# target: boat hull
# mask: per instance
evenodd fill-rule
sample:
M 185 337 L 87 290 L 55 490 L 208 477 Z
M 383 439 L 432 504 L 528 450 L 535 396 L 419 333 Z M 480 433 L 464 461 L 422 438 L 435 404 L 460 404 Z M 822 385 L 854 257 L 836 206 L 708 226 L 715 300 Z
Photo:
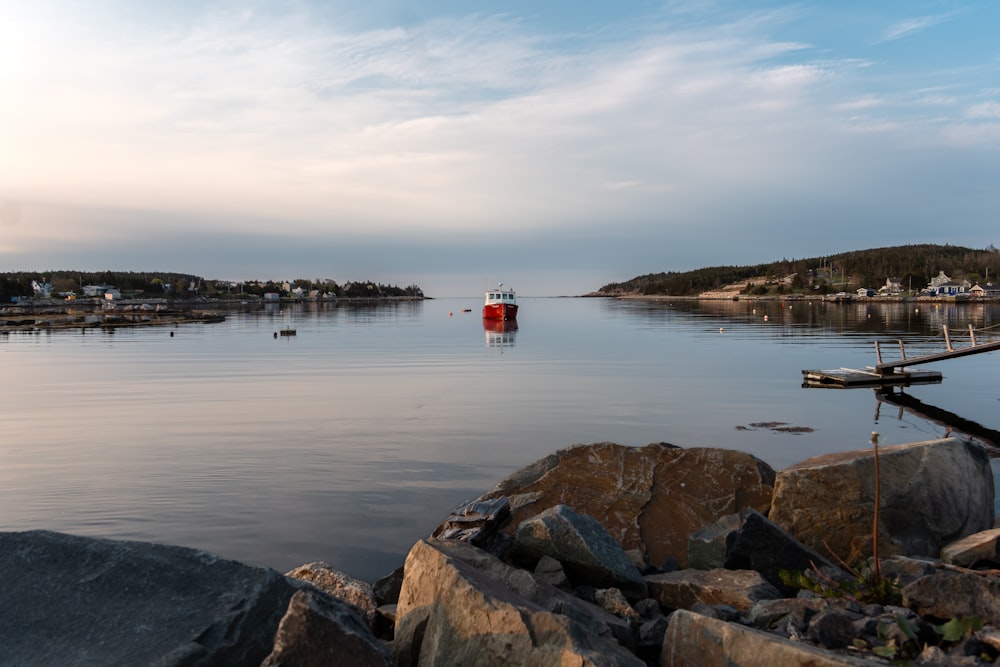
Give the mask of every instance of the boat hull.
M 510 304 L 499 303 L 495 304 L 488 304 L 483 307 L 483 319 L 494 320 L 511 320 L 516 319 L 518 308 L 517 304 Z

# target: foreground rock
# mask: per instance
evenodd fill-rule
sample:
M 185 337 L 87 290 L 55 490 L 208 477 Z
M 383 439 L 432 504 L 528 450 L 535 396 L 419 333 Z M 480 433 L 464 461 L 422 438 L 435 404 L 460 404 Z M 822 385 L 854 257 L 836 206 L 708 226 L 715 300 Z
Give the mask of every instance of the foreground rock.
M 399 665 L 534 665 L 545 667 L 554 664 L 643 666 L 642 662 L 619 642 L 631 636 L 628 624 L 597 607 L 553 587 L 525 570 L 516 569 L 470 544 L 430 538 L 417 543 L 409 553 L 404 566 L 405 576 L 397 608 L 397 623 L 394 650 Z
M 183 547 L 77 537 L 42 531 L 0 534 L 0 570 L 3 574 L 3 599 L 0 605 L 0 641 L 5 665 L 258 665 L 271 651 L 276 630 L 296 588 L 277 571 L 251 567 Z
M 559 562 L 571 583 L 585 583 L 593 586 L 617 588 L 630 598 L 637 600 L 647 597 L 647 586 L 642 576 L 620 547 L 597 520 L 590 516 L 577 514 L 566 505 L 557 505 L 522 523 L 517 528 L 512 556 L 516 560 L 520 559 L 533 569 L 542 557 L 546 556 Z
M 577 513 L 597 517 L 625 551 L 639 549 L 647 563 L 658 566 L 673 558 L 682 568 L 687 565 L 688 536 L 724 516 L 749 507 L 766 513 L 769 509 L 775 472 L 766 463 L 751 455 L 731 450 L 706 448 L 683 449 L 664 444 L 652 444 L 637 448 L 608 443 L 571 446 L 516 472 L 479 499 L 484 500 L 505 496 L 509 498 L 513 517 L 511 531 L 522 521 L 556 505 L 567 505 Z
M 682 470 L 733 481 L 745 473 L 746 458 L 723 456 L 736 470 L 671 466 L 679 459 L 668 446 L 643 447 L 639 457 L 604 443 L 570 448 L 525 470 L 543 471 L 535 488 L 513 502 L 502 496 L 463 505 L 434 534 L 412 547 L 404 565 L 372 588 L 345 576 L 324 563 L 312 563 L 290 572 L 304 581 L 179 547 L 81 538 L 44 532 L 0 533 L 0 663 L 40 665 L 109 664 L 300 666 L 342 664 L 383 667 L 390 665 L 718 665 L 752 667 L 771 664 L 824 666 L 899 663 L 956 666 L 992 664 L 1000 655 L 1000 573 L 996 569 L 997 531 L 985 531 L 945 545 L 940 558 L 895 556 L 881 559 L 881 579 L 870 560 L 850 574 L 829 564 L 813 549 L 751 507 L 699 526 L 676 543 L 692 544 L 692 560 L 711 568 L 637 572 L 644 562 L 637 549 L 627 553 L 604 527 L 596 489 L 607 491 L 618 536 L 631 540 L 628 527 L 670 526 L 668 513 L 661 523 L 642 523 L 652 507 L 678 506 L 677 540 L 692 519 L 684 504 L 713 494 L 684 495 L 696 484 L 677 477 L 668 486 L 660 483 Z M 964 480 L 941 461 L 975 460 L 975 445 L 950 439 L 906 446 L 901 466 L 912 471 L 913 460 L 926 462 L 916 479 L 943 503 L 967 497 Z M 825 488 L 824 496 L 808 483 L 799 497 L 784 488 L 786 506 L 808 517 L 832 507 L 850 516 L 857 491 L 874 487 L 873 468 L 852 464 L 831 477 L 858 482 Z M 929 522 L 920 519 L 907 534 L 891 533 L 899 549 L 927 549 Z M 882 478 L 882 499 L 905 498 L 912 481 L 903 474 Z M 602 483 L 571 488 L 565 470 L 548 475 L 566 460 Z M 982 499 L 969 496 L 967 504 L 930 513 L 935 517 L 976 516 Z M 634 503 L 644 492 L 616 494 L 607 485 L 616 479 L 635 491 L 638 478 L 650 481 L 645 506 Z M 705 515 L 743 503 L 741 485 Z M 534 507 L 537 512 L 511 524 L 508 509 Z M 830 520 L 830 535 L 855 527 Z M 649 533 L 637 530 L 640 545 L 656 542 Z M 701 450 L 691 460 L 712 460 L 715 455 Z M 567 501 L 544 507 L 552 494 Z M 590 505 L 593 515 L 574 509 Z
M 944 545 L 964 536 L 994 527 L 994 491 L 992 471 L 986 451 L 978 444 L 953 438 L 880 448 L 881 501 L 879 544 L 881 555 L 937 556 Z M 871 531 L 875 493 L 874 455 L 871 449 L 815 457 L 778 472 L 769 518 L 809 546 L 822 553 L 827 553 L 827 547 L 840 558 L 849 561 L 871 553 Z
M 684 611 L 679 611 L 672 615 L 660 663 L 664 667 L 722 667 L 785 666 L 832 667 L 859 666 L 886 663 L 880 662 L 871 662 L 825 651 L 820 648 L 782 638 L 739 625 Z

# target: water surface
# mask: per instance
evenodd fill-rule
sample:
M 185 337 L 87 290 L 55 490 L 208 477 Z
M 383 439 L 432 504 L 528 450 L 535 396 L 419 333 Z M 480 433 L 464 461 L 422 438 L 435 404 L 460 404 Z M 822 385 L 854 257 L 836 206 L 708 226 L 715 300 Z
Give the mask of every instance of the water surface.
M 484 492 L 513 471 L 572 443 L 611 441 L 630 446 L 656 442 L 746 450 L 779 469 L 813 455 L 867 446 L 871 431 L 878 430 L 885 445 L 942 437 L 948 426 L 878 402 L 873 390 L 802 389 L 801 370 L 874 365 L 874 341 L 906 340 L 908 354 L 943 350 L 942 325 L 948 324 L 955 345 L 967 344 L 969 322 L 982 329 L 1000 323 L 997 305 L 698 302 L 629 302 L 600 299 L 523 299 L 516 329 L 494 330 L 481 321 L 477 297 L 369 306 L 299 305 L 231 313 L 225 323 L 0 336 L 0 420 L 0 530 L 43 529 L 186 545 L 281 570 L 322 559 L 353 575 L 371 581 L 399 565 L 412 542 L 428 534 L 453 507 Z M 917 400 L 997 430 L 1000 389 L 995 380 L 1000 351 L 927 366 L 944 373 L 944 383 L 906 389 Z M 286 326 L 296 329 L 296 336 L 274 337 Z

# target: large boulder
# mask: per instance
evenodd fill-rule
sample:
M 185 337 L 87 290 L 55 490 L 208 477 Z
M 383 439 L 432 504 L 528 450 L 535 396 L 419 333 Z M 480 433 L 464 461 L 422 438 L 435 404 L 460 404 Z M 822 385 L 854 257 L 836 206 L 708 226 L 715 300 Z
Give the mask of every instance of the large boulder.
M 989 459 L 983 447 L 975 443 L 955 438 L 883 447 L 879 449 L 881 499 L 879 521 L 879 547 L 881 555 L 938 556 L 942 546 L 964 536 L 992 527 L 994 518 L 994 484 Z M 778 472 L 769 518 L 809 546 L 826 554 L 828 548 L 840 558 L 849 561 L 871 554 L 876 479 L 874 452 L 871 448 L 814 457 Z
M 646 597 L 647 589 L 642 576 L 617 543 L 597 520 L 590 516 L 577 514 L 566 505 L 556 505 L 523 522 L 518 526 L 511 555 L 515 559 L 526 563 L 533 569 L 544 555 L 560 561 L 572 584 L 604 588 L 611 587 L 620 589 L 629 599 L 638 600 Z
M 682 567 L 687 565 L 688 535 L 727 515 L 749 506 L 765 513 L 769 509 L 775 472 L 763 461 L 749 454 L 731 450 L 708 448 L 681 449 L 667 444 L 652 444 L 641 447 L 628 447 L 611 443 L 572 445 L 512 474 L 479 500 L 508 496 L 513 516 L 510 532 L 522 521 L 558 504 L 568 505 L 578 513 L 596 517 L 626 551 L 640 549 L 648 563 L 660 565 L 672 556 Z
M 44 531 L 0 533 L 0 577 L 3 591 L 0 606 L 0 663 L 16 665 L 70 665 L 155 664 L 167 667 L 175 665 L 258 665 L 271 651 L 278 625 L 296 588 L 278 571 L 244 565 L 193 549 L 155 544 L 79 537 Z
M 398 664 L 404 667 L 420 665 L 517 665 L 546 667 L 553 664 L 637 666 L 645 664 L 619 642 L 628 642 L 632 634 L 627 622 L 555 588 L 526 571 L 513 568 L 492 555 L 464 542 L 429 538 L 416 543 L 408 555 L 404 567 L 405 574 L 397 609 L 397 625 L 393 650 Z

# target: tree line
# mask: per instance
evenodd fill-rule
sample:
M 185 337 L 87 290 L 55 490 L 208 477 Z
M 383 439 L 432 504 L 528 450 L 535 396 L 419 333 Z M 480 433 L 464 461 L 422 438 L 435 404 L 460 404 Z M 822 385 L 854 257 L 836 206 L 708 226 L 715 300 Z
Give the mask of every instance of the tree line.
M 620 295 L 624 294 L 690 296 L 744 282 L 748 283 L 745 291 L 754 290 L 749 281 L 763 278 L 773 282 L 787 278 L 787 291 L 812 291 L 827 292 L 885 285 L 888 278 L 898 279 L 905 290 L 910 286 L 916 291 L 924 287 L 942 270 L 955 280 L 967 280 L 971 283 L 1000 280 L 1000 251 L 992 245 L 983 250 L 951 245 L 915 244 L 854 251 L 819 257 L 800 259 L 783 259 L 767 263 L 742 266 L 714 266 L 683 272 L 673 271 L 642 275 L 623 282 L 604 285 L 598 292 L 607 295 Z
M 49 283 L 54 298 L 67 294 L 82 295 L 83 287 L 89 285 L 103 285 L 115 287 L 124 296 L 179 299 L 243 297 L 262 297 L 266 293 L 277 293 L 285 296 L 287 292 L 298 287 L 307 293 L 317 293 L 343 298 L 424 297 L 421 288 L 414 284 L 404 287 L 379 283 L 374 281 L 349 281 L 342 284 L 326 279 L 297 279 L 289 281 L 258 280 L 237 282 L 205 279 L 197 275 L 171 272 L 143 272 L 103 271 L 97 272 L 55 270 L 39 272 L 0 272 L 0 303 L 6 303 L 17 297 L 29 297 L 34 295 L 33 282 Z

